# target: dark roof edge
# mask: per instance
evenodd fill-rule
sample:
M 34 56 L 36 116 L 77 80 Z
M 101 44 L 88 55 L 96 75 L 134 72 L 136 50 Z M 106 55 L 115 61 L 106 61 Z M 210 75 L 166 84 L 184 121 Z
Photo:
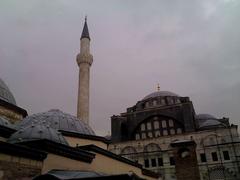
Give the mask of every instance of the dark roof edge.
M 26 110 L 19 107 L 13 104 L 7 102 L 1 99 L 0 100 L 0 106 L 3 105 L 1 106 L 6 106 L 8 108 L 12 110 L 14 110 L 23 115 L 23 117 L 26 117 L 28 114 Z
M 66 145 L 51 141 L 46 139 L 43 139 L 41 140 L 32 141 L 19 143 L 29 147 L 38 149 L 51 153 L 66 157 L 72 159 L 81 161 L 89 163 L 91 163 L 94 158 L 95 158 L 95 154 L 88 152 L 84 150 L 79 149 Z
M 12 144 L 5 142 L 0 141 L 0 152 L 6 154 L 15 156 L 19 156 L 32 159 L 34 160 L 38 160 L 42 161 L 47 157 L 47 153 L 45 152 L 34 149 L 27 147 L 16 144 Z
M 62 130 L 58 130 L 62 133 L 62 135 L 71 137 L 75 137 L 87 139 L 99 141 L 101 141 L 107 144 L 110 144 L 111 142 L 111 141 L 103 137 L 94 135 L 81 134 L 76 132 L 71 132 Z

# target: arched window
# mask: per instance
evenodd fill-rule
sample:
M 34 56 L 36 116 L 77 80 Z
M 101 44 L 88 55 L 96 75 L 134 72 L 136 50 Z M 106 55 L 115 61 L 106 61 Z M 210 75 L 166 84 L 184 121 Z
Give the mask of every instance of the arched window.
M 127 146 L 122 149 L 120 154 L 122 155 L 133 154 L 137 153 L 136 149 L 134 147 L 130 146 Z
M 154 143 L 151 143 L 147 145 L 144 147 L 144 152 L 152 152 L 161 151 L 161 149 L 158 144 Z
M 157 137 L 170 135 L 181 134 L 183 131 L 182 125 L 175 120 L 168 117 L 154 116 L 152 117 L 147 119 L 138 125 L 138 126 L 135 130 L 133 136 L 134 139 L 140 139 L 155 138 Z

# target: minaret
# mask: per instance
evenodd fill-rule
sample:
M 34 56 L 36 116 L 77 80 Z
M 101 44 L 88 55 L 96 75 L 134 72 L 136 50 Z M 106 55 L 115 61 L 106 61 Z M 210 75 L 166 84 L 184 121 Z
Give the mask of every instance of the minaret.
M 79 68 L 79 79 L 78 96 L 77 115 L 78 118 L 82 120 L 86 123 L 88 124 L 89 122 L 89 90 L 90 72 L 90 68 L 93 61 L 93 57 L 90 53 L 90 38 L 87 23 L 87 19 L 85 16 L 85 21 L 82 33 L 80 40 L 80 52 L 77 56 L 77 61 Z

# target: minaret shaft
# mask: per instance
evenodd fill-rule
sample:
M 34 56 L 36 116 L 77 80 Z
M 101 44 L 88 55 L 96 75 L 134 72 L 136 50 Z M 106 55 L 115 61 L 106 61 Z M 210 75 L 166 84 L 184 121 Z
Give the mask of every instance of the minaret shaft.
M 90 73 L 90 68 L 93 61 L 93 57 L 90 53 L 90 39 L 88 31 L 88 29 L 86 21 L 85 22 L 84 27 L 80 43 L 80 52 L 77 56 L 77 61 L 79 68 L 79 77 L 78 96 L 77 113 L 77 117 L 82 120 L 86 123 L 89 124 L 89 101 Z
M 90 71 L 90 65 L 86 63 L 83 63 L 79 65 L 79 81 L 78 98 L 78 104 L 77 113 L 77 117 L 84 121 L 88 124 L 89 122 L 89 89 Z

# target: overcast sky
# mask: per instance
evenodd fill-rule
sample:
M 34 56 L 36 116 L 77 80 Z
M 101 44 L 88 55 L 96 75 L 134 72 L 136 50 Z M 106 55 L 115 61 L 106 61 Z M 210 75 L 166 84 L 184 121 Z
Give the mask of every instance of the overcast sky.
M 97 134 L 104 135 L 111 131 L 110 117 L 125 111 L 127 107 L 132 106 L 146 95 L 155 91 L 159 82 L 161 90 L 168 90 L 183 96 L 189 96 L 193 102 L 196 113 L 209 113 L 219 118 L 224 116 L 230 118 L 230 122 L 240 125 L 240 1 L 236 0 L 148 0 L 117 0 L 35 0 L 0 0 L 0 77 L 6 82 L 13 93 L 18 105 L 27 110 L 31 114 L 57 108 L 65 112 L 75 115 L 77 101 L 78 67 L 76 61 L 76 56 L 79 51 L 79 41 L 84 21 L 84 16 L 88 14 L 88 23 L 91 39 L 91 49 L 94 59 L 91 69 L 90 114 L 90 124 Z

